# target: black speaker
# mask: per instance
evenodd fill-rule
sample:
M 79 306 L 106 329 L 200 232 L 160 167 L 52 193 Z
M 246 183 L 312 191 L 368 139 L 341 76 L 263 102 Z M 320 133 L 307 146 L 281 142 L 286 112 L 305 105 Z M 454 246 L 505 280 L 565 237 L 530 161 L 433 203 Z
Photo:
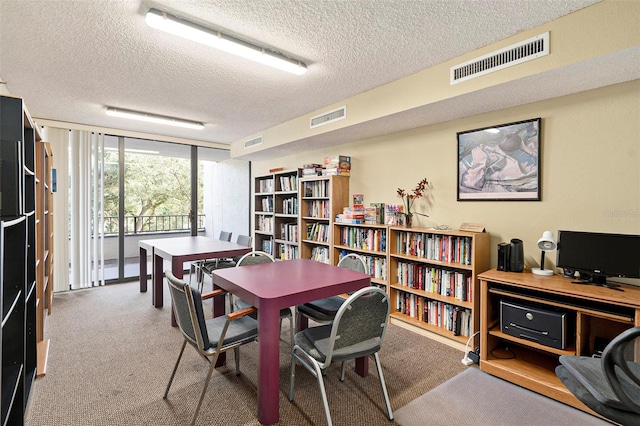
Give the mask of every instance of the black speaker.
M 518 239 L 511 239 L 510 248 L 510 272 L 522 272 L 524 269 L 524 261 L 523 244 L 522 240 Z
M 499 244 L 498 244 L 497 248 L 498 252 L 497 266 L 497 270 L 502 271 L 510 271 L 510 244 L 504 242 Z

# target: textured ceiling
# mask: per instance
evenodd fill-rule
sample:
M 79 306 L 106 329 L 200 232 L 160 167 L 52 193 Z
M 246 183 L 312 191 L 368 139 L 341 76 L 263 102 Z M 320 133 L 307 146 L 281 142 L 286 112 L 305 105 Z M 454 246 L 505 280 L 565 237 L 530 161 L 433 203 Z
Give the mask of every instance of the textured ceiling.
M 72 1 L 40 1 L 0 0 L 0 75 L 10 93 L 24 98 L 33 117 L 226 144 L 464 54 L 593 4 L 596 0 L 402 0 L 304 1 L 297 0 L 117 1 L 92 0 Z M 309 70 L 304 76 L 295 76 L 219 52 L 149 28 L 144 21 L 144 15 L 151 6 L 281 52 L 306 63 Z M 189 119 L 207 123 L 205 130 L 186 130 L 119 119 L 105 115 L 106 105 Z M 411 114 L 400 117 L 390 117 L 379 124 L 380 129 L 406 128 L 413 124 Z M 367 130 L 354 128 L 342 133 L 343 138 L 374 136 L 376 126 L 367 126 Z

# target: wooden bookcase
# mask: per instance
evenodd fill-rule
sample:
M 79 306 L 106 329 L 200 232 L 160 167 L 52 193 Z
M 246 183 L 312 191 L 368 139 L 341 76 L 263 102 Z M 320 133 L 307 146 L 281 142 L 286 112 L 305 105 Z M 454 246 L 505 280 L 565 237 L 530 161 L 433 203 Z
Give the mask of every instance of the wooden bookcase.
M 391 322 L 400 323 L 463 350 L 468 338 L 479 330 L 479 290 L 478 273 L 488 270 L 490 234 L 484 232 L 478 233 L 462 231 L 442 231 L 424 228 L 409 228 L 391 225 L 388 229 L 388 251 L 389 293 L 392 305 Z
M 2 318 L 0 337 L 0 384 L 1 388 L 0 407 L 0 424 L 6 425 L 23 424 L 28 399 L 37 373 L 36 310 L 38 303 L 36 295 L 36 260 L 35 145 L 40 138 L 38 131 L 25 107 L 22 99 L 8 96 L 0 96 L 0 161 L 2 165 L 0 172 L 0 303 Z
M 335 264 L 332 247 L 332 228 L 336 215 L 342 212 L 343 208 L 349 205 L 349 177 L 333 175 L 329 176 L 316 176 L 301 178 L 299 188 L 300 212 L 299 230 L 300 252 L 300 258 L 313 259 L 326 263 Z
M 298 170 L 288 170 L 262 175 L 255 177 L 254 198 L 254 250 L 262 250 L 281 260 L 297 258 L 299 250 L 298 245 Z
M 334 225 L 333 238 L 334 264 L 338 264 L 339 260 L 345 255 L 349 253 L 355 253 L 363 257 L 368 268 L 372 283 L 384 288 L 388 293 L 388 259 L 387 240 L 388 226 L 380 224 L 356 224 L 340 223 L 336 222 Z
M 49 344 L 49 340 L 44 338 L 44 326 L 47 315 L 51 315 L 53 294 L 53 187 L 52 176 L 53 156 L 49 142 L 37 141 L 36 146 L 36 266 L 36 291 L 38 304 L 36 309 L 37 315 L 37 328 L 36 332 L 38 349 L 38 376 L 45 375 L 47 363 Z
M 573 279 L 560 276 L 539 276 L 529 272 L 519 273 L 490 270 L 479 275 L 481 300 L 480 367 L 483 371 L 595 415 L 565 387 L 555 373 L 555 368 L 559 363 L 558 358 L 562 355 L 573 355 L 590 356 L 624 330 L 640 325 L 640 287 L 623 286 L 624 292 L 596 286 L 572 284 Z M 565 349 L 558 349 L 501 332 L 500 321 L 500 304 L 501 300 L 567 313 L 567 338 Z

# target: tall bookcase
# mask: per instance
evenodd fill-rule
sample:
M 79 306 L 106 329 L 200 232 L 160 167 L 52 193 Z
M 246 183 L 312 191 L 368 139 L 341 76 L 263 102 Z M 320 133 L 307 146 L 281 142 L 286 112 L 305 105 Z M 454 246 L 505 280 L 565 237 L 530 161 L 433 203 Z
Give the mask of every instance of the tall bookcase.
M 2 318 L 0 356 L 0 383 L 1 387 L 0 408 L 0 424 L 5 425 L 23 424 L 27 403 L 37 370 L 36 319 L 36 252 L 35 229 L 36 225 L 35 202 L 35 143 L 41 138 L 21 98 L 0 96 L 0 277 L 0 302 Z
M 336 215 L 342 212 L 343 208 L 349 205 L 349 177 L 332 175 L 330 176 L 314 176 L 300 179 L 300 221 L 299 225 L 300 241 L 300 257 L 326 263 L 335 264 L 332 247 L 332 228 Z
M 49 348 L 49 340 L 44 338 L 44 326 L 46 318 L 51 313 L 53 293 L 53 186 L 52 177 L 53 156 L 49 142 L 37 141 L 36 146 L 36 236 L 36 291 L 37 297 L 36 320 L 36 333 L 38 361 L 38 376 L 45 375 Z
M 409 228 L 392 226 L 388 228 L 389 278 L 389 293 L 392 305 L 391 319 L 441 339 L 448 339 L 450 343 L 462 349 L 468 338 L 479 330 L 479 287 L 478 274 L 487 270 L 489 265 L 489 249 L 490 235 L 485 232 L 478 233 L 461 231 L 441 231 L 424 228 Z
M 388 263 L 387 236 L 388 228 L 386 225 L 366 224 L 355 224 L 339 223 L 335 222 L 334 225 L 333 239 L 334 263 L 336 265 L 343 256 L 349 253 L 355 253 L 359 255 L 363 258 L 368 269 L 372 284 L 382 287 L 388 292 Z
M 256 176 L 254 180 L 255 184 L 254 191 L 254 248 L 268 253 L 279 259 L 293 259 L 298 257 L 298 233 L 297 229 L 298 207 L 298 170 L 289 170 Z

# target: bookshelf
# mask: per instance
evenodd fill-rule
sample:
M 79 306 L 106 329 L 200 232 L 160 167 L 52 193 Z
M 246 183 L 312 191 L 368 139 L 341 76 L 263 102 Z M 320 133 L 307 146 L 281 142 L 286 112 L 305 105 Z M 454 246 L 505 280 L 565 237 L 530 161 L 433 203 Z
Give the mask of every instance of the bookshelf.
M 298 170 L 290 170 L 255 176 L 254 199 L 254 249 L 264 251 L 279 259 L 292 259 L 298 257 L 298 234 L 297 230 L 298 222 Z
M 388 229 L 388 259 L 389 293 L 392 305 L 392 321 L 450 344 L 463 350 L 468 338 L 479 330 L 479 287 L 478 274 L 487 270 L 489 265 L 489 249 L 490 235 L 484 232 L 478 233 L 462 231 L 442 231 L 425 228 L 409 228 L 391 225 Z
M 283 172 L 279 172 L 275 174 L 274 211 L 274 257 L 281 260 L 289 260 L 299 258 L 298 229 L 298 214 L 299 210 L 298 191 L 298 170 Z
M 388 293 L 388 261 L 387 238 L 388 226 L 380 224 L 359 224 L 337 223 L 334 223 L 333 241 L 334 263 L 337 265 L 341 258 L 348 253 L 355 253 L 363 257 L 368 268 L 372 283 L 384 288 Z
M 40 301 L 36 298 L 36 214 L 35 191 L 36 186 L 35 163 L 35 143 L 41 138 L 21 98 L 0 96 L 0 186 L 0 305 L 2 321 L 0 333 L 0 384 L 1 388 L 0 407 L 0 424 L 6 425 L 23 424 L 26 407 L 37 372 L 36 309 Z
M 326 263 L 335 264 L 334 255 L 332 248 L 332 228 L 336 215 L 342 212 L 343 208 L 349 205 L 349 177 L 333 175 L 329 176 L 316 176 L 300 178 L 299 198 L 300 202 L 299 225 L 300 257 L 315 260 Z

